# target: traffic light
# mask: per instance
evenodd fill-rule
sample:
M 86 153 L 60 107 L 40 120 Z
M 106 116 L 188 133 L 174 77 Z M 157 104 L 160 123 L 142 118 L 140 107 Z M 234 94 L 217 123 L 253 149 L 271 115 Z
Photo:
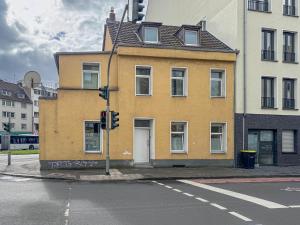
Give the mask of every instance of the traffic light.
M 103 86 L 105 87 L 99 88 L 99 96 L 106 100 L 108 99 L 109 91 L 108 86 Z
M 118 115 L 119 117 L 119 113 L 114 111 L 111 111 L 111 129 L 116 129 L 114 128 L 119 127 L 119 123 L 118 122 L 119 120 Z
M 4 130 L 9 133 L 10 133 L 11 129 L 11 124 L 9 123 L 5 123 L 3 124 L 4 126 Z
M 143 1 L 145 0 L 132 0 L 132 20 L 133 22 L 142 21 L 142 19 L 143 19 L 145 15 L 142 12 L 145 6 L 143 5 Z
M 101 118 L 100 123 L 101 129 L 106 129 L 106 111 L 101 111 Z

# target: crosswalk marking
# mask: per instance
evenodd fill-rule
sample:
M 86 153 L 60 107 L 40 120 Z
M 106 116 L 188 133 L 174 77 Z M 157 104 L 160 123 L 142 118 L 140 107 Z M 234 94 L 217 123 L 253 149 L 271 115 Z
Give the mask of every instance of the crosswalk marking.
M 236 192 L 220 188 L 214 187 L 209 185 L 198 183 L 193 181 L 185 180 L 177 180 L 183 183 L 189 184 L 197 187 L 212 191 L 229 196 L 235 198 L 250 202 L 255 204 L 260 205 L 267 208 L 271 209 L 288 208 L 287 206 L 283 205 L 273 202 L 259 198 Z
M 243 220 L 247 222 L 251 222 L 252 220 L 236 212 L 229 212 L 229 214 L 230 214 L 237 217 L 238 218 Z
M 209 204 L 219 209 L 223 210 L 227 210 L 228 209 L 218 204 L 214 203 L 211 203 Z

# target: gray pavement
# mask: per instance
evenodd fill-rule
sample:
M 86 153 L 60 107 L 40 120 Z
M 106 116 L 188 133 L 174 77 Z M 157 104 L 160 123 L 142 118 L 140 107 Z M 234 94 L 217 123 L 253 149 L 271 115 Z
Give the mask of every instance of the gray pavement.
M 257 204 L 218 193 L 174 180 L 136 181 L 100 183 L 41 180 L 26 178 L 20 178 L 0 175 L 0 191 L 1 195 L 0 202 L 0 225 L 96 225 L 155 225 L 159 224 L 170 225 L 182 224 L 216 225 L 298 225 L 300 218 L 300 208 L 294 208 L 270 209 Z M 267 200 L 289 205 L 300 205 L 299 191 L 285 191 L 286 187 L 292 187 L 296 188 L 300 187 L 300 182 L 282 182 L 283 183 L 219 184 L 210 184 L 210 186 L 224 189 L 257 197 L 262 197 Z
M 37 178 L 60 179 L 68 180 L 95 181 L 141 180 L 158 179 L 183 179 L 202 178 L 207 179 L 218 178 L 235 178 L 239 177 L 243 178 L 258 177 L 300 177 L 300 166 L 281 167 L 271 166 L 247 170 L 248 169 L 236 168 L 210 167 L 192 168 L 113 168 L 111 171 L 111 176 L 105 176 L 105 172 L 104 169 L 83 170 L 55 170 L 41 171 L 40 168 L 38 155 L 12 156 L 12 166 L 7 166 L 7 155 L 0 155 L 0 174 L 5 175 L 19 176 Z

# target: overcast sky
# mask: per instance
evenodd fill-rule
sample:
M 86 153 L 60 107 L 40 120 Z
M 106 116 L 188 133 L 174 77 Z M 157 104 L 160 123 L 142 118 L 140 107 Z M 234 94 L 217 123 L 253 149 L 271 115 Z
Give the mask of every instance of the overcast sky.
M 57 73 L 53 58 L 53 53 L 60 51 L 97 51 L 101 50 L 102 44 L 103 27 L 111 6 L 114 6 L 118 20 L 121 16 L 122 12 L 127 0 L 0 0 L 0 79 L 12 82 L 21 79 L 28 70 L 37 70 L 41 74 L 43 81 L 57 81 Z

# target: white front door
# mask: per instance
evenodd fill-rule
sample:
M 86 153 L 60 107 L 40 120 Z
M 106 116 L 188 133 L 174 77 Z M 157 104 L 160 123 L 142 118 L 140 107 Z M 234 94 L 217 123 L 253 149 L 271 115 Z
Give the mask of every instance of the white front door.
M 150 156 L 149 152 L 150 153 L 150 130 L 148 129 L 139 128 L 135 128 L 135 140 L 134 159 L 134 163 L 149 163 Z

